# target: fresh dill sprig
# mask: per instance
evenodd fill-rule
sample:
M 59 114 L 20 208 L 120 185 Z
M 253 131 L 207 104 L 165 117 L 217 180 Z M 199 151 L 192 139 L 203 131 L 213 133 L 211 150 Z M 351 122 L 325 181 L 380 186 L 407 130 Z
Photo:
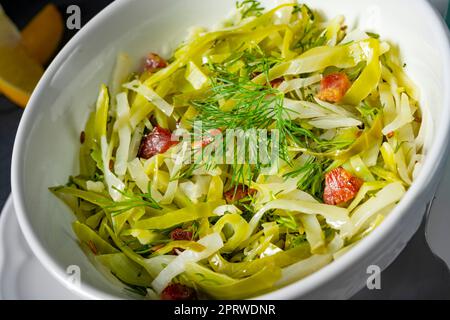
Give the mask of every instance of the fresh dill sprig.
M 380 39 L 380 34 L 375 33 L 371 32 L 366 32 L 367 35 L 372 38 L 376 39 Z
M 214 66 L 213 72 L 211 94 L 207 99 L 201 100 L 191 101 L 191 103 L 197 110 L 199 114 L 196 118 L 194 123 L 201 123 L 202 130 L 206 131 L 217 128 L 224 129 L 239 129 L 243 130 L 258 129 L 266 129 L 276 122 L 285 120 L 280 117 L 281 113 L 286 113 L 283 107 L 284 95 L 278 90 L 273 88 L 269 85 L 263 85 L 252 82 L 250 78 L 237 75 L 227 71 L 225 67 L 221 66 Z M 270 64 L 265 64 L 267 70 L 270 68 Z M 224 107 L 224 104 L 230 107 Z
M 299 5 L 295 5 L 292 13 L 295 14 L 302 12 L 306 13 L 309 17 L 310 20 L 313 21 L 315 20 L 315 15 L 313 11 L 305 4 L 297 4 Z
M 283 159 L 287 159 L 288 155 L 288 145 L 287 136 L 285 128 L 288 121 L 287 112 L 284 106 L 284 94 L 268 85 L 262 85 L 254 83 L 247 77 L 242 77 L 216 68 L 215 70 L 217 77 L 211 79 L 212 85 L 211 92 L 211 96 L 204 100 L 190 102 L 196 108 L 199 113 L 194 122 L 194 128 L 197 124 L 201 124 L 201 130 L 206 131 L 219 128 L 224 132 L 230 129 L 243 130 L 265 129 L 273 127 L 279 130 L 279 135 L 280 155 Z M 235 162 L 233 166 L 232 179 L 233 183 L 243 183 L 250 180 L 254 176 L 247 173 L 251 172 L 257 172 L 260 168 L 259 162 L 249 170 L 247 166 Z M 222 104 L 228 104 L 232 107 L 227 111 Z M 248 150 L 246 150 L 246 157 L 248 154 Z
M 354 67 L 347 70 L 346 73 L 350 81 L 355 81 L 360 75 L 365 68 L 367 64 L 367 62 L 365 61 L 363 61 L 359 63 Z
M 206 130 L 218 128 L 237 129 L 268 128 L 274 121 L 274 111 L 273 104 L 278 100 L 282 99 L 279 94 L 279 90 L 256 84 L 248 80 L 241 78 L 216 78 L 212 88 L 213 96 L 206 100 L 191 102 L 199 112 L 199 116 L 195 119 L 201 122 L 204 129 Z M 220 101 L 230 101 L 235 107 L 230 111 L 224 111 L 220 105 Z
M 322 187 L 324 179 L 326 168 L 330 165 L 331 161 L 327 159 L 323 160 L 311 156 L 303 165 L 284 175 L 284 178 L 289 178 L 298 179 L 297 185 L 300 190 L 307 192 L 321 199 L 323 189 Z
M 299 226 L 297 222 L 293 216 L 290 215 L 286 217 L 284 216 L 279 216 L 275 218 L 275 221 L 279 226 L 284 227 L 289 230 L 296 232 L 298 232 L 299 228 Z
M 148 193 L 138 193 L 126 192 L 116 189 L 123 196 L 124 200 L 117 202 L 110 201 L 101 207 L 110 213 L 114 217 L 122 214 L 132 209 L 136 208 L 149 207 L 155 209 L 161 210 L 162 208 L 151 195 L 151 187 L 149 184 L 149 189 Z
M 330 140 L 325 140 L 320 138 L 318 132 L 317 134 L 310 130 L 303 127 L 297 123 L 291 122 L 287 128 L 290 139 L 299 146 L 306 148 L 314 152 L 319 152 L 317 153 L 334 151 L 343 149 L 347 147 L 352 144 L 355 140 L 347 140 L 338 138 Z
M 302 51 L 300 52 L 305 52 L 311 49 L 316 47 L 323 46 L 326 44 L 327 38 L 322 29 L 310 28 L 306 28 L 304 34 L 294 47 L 295 49 L 299 49 Z
M 356 109 L 358 110 L 361 115 L 363 119 L 365 124 L 371 125 L 376 118 L 378 114 L 379 114 L 381 109 L 374 107 L 370 106 L 367 102 L 363 101 Z
M 291 237 L 289 243 L 288 241 L 289 246 L 289 249 L 291 249 L 295 248 L 306 243 L 307 243 L 307 241 L 306 234 L 299 234 Z M 288 249 L 288 248 L 284 248 L 287 249 Z
M 242 1 L 237 1 L 236 3 L 236 7 L 239 11 L 240 9 L 242 19 L 244 19 L 253 16 L 257 16 L 255 17 L 261 16 L 263 11 L 265 10 L 264 8 L 258 0 L 244 0 Z
M 305 52 L 315 47 L 322 46 L 326 44 L 327 38 L 325 32 L 325 28 L 321 27 L 317 22 L 316 16 L 312 10 L 306 5 L 303 4 L 298 6 L 294 7 L 294 13 L 301 13 L 304 24 L 303 31 L 294 48 L 296 49 L 300 49 L 301 52 Z

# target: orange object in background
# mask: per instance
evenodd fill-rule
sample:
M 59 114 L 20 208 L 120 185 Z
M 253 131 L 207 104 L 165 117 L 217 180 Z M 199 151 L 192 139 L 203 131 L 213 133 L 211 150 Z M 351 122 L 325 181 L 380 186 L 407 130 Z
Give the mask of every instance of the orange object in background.
M 48 4 L 35 16 L 21 32 L 22 42 L 29 55 L 42 65 L 45 65 L 52 58 L 59 46 L 64 32 L 63 20 L 61 15 L 56 6 L 52 4 Z
M 40 79 L 44 71 L 42 65 L 48 62 L 51 57 L 55 54 L 61 40 L 63 32 L 63 23 L 62 18 L 54 5 L 47 5 L 25 28 L 21 34 L 14 24 L 6 15 L 0 5 L 0 92 L 13 102 L 24 108 L 26 105 L 36 85 Z
M 12 101 L 22 107 L 25 107 L 33 90 L 43 73 L 43 69 L 40 64 L 36 62 L 33 58 L 29 57 L 21 42 L 21 38 L 20 33 L 10 19 L 6 15 L 0 6 L 0 91 Z
M 18 51 L 16 48 L 10 50 L 8 49 L 0 48 L 0 91 L 13 102 L 21 107 L 25 107 L 35 87 L 43 73 L 43 68 L 25 53 L 23 49 Z

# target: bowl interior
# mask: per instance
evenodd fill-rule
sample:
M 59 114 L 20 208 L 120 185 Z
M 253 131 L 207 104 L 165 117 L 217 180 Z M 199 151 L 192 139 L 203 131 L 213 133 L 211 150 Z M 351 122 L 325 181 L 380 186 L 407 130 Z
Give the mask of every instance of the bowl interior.
M 111 76 L 117 54 L 123 52 L 128 53 L 138 66 L 147 52 L 160 52 L 166 55 L 183 39 L 191 26 L 212 26 L 223 19 L 234 8 L 235 0 L 173 0 L 169 1 L 129 0 L 119 0 L 114 3 L 82 30 L 62 52 L 48 70 L 35 93 L 26 113 L 19 133 L 20 139 L 16 170 L 13 176 L 23 208 L 21 224 L 33 248 L 41 260 L 61 279 L 65 279 L 65 270 L 72 265 L 80 266 L 82 282 L 80 292 L 87 297 L 95 298 L 128 297 L 127 293 L 114 285 L 97 271 L 79 248 L 71 228 L 74 218 L 69 209 L 48 191 L 48 187 L 66 183 L 69 176 L 78 173 L 78 162 L 79 137 L 89 113 L 92 109 L 101 83 L 107 83 Z M 330 18 L 341 14 L 345 16 L 349 26 L 379 33 L 383 39 L 391 40 L 400 46 L 402 54 L 405 58 L 407 72 L 420 87 L 422 94 L 422 105 L 430 119 L 430 128 L 440 128 L 440 121 L 448 121 L 439 115 L 448 113 L 444 108 L 442 97 L 439 93 L 443 92 L 445 58 L 440 53 L 442 46 L 442 34 L 435 32 L 436 22 L 427 20 L 422 14 L 423 2 L 402 0 L 395 1 L 375 0 L 306 0 L 308 4 Z M 427 141 L 431 141 L 434 134 L 439 134 L 439 129 L 427 131 Z M 274 1 L 262 1 L 271 7 Z

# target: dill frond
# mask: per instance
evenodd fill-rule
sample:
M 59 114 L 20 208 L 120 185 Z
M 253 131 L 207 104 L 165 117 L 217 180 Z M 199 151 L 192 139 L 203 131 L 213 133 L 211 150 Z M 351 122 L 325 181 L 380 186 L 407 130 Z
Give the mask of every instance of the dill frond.
M 258 0 L 245 0 L 241 1 L 237 1 L 236 3 L 236 7 L 241 13 L 242 19 L 253 16 L 261 16 L 263 11 L 265 10 L 264 8 Z
M 138 193 L 126 192 L 116 189 L 119 192 L 123 195 L 124 200 L 117 202 L 111 201 L 104 204 L 102 208 L 110 213 L 112 217 L 120 215 L 132 209 L 137 208 L 142 208 L 149 207 L 154 209 L 161 210 L 162 208 L 151 195 L 151 187 L 149 184 L 149 189 L 148 193 Z
M 284 175 L 284 178 L 289 178 L 298 179 L 297 185 L 300 190 L 307 192 L 316 197 L 321 198 L 323 190 L 322 186 L 323 184 L 326 168 L 330 165 L 331 161 L 327 159 L 323 160 L 319 159 L 315 157 L 310 157 L 305 164 Z

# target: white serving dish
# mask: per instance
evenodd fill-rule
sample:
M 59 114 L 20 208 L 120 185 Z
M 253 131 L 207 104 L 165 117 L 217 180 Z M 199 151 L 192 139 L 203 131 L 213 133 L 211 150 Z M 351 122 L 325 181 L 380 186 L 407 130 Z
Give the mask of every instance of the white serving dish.
M 213 26 L 234 6 L 235 0 L 170 0 L 166 1 L 132 0 L 118 0 L 109 6 L 83 28 L 62 51 L 50 66 L 35 91 L 25 112 L 18 131 L 12 162 L 12 192 L 20 226 L 31 248 L 41 262 L 55 277 L 82 297 L 95 299 L 114 298 L 129 298 L 127 293 L 113 285 L 95 269 L 78 246 L 71 229 L 72 215 L 67 207 L 48 192 L 48 187 L 65 183 L 68 176 L 77 171 L 78 137 L 83 128 L 88 115 L 88 110 L 95 100 L 100 83 L 109 81 L 117 53 L 126 51 L 137 62 L 149 51 L 163 52 L 175 47 L 186 34 L 188 28 L 195 25 Z M 330 17 L 341 14 L 346 15 L 350 28 L 357 25 L 363 29 L 379 33 L 382 37 L 400 45 L 407 66 L 407 71 L 422 90 L 422 106 L 430 113 L 430 124 L 427 138 L 426 159 L 420 175 L 402 201 L 380 227 L 342 258 L 303 280 L 261 297 L 268 299 L 348 298 L 364 286 L 367 278 L 367 267 L 374 264 L 383 269 L 389 265 L 401 251 L 420 225 L 428 202 L 432 197 L 440 179 L 443 162 L 447 155 L 450 118 L 450 49 L 446 26 L 435 10 L 424 0 L 357 0 L 308 0 L 303 1 Z M 81 286 L 72 287 L 67 277 L 66 267 L 77 264 L 81 270 Z M 273 1 L 262 1 L 273 6 Z

